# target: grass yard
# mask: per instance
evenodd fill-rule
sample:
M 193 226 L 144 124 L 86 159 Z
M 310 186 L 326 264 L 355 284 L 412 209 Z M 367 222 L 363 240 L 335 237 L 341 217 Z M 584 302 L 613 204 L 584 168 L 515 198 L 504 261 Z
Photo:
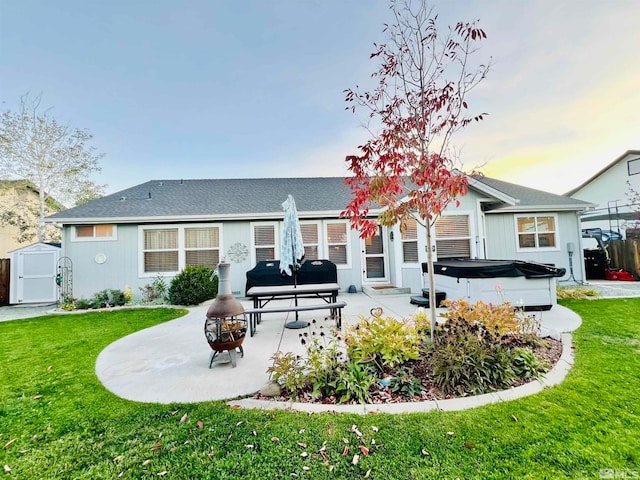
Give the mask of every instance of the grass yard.
M 562 300 L 563 304 L 581 314 L 584 324 L 574 335 L 576 364 L 563 384 L 536 395 L 515 401 L 460 412 L 365 416 L 233 410 L 220 402 L 167 405 L 142 404 L 119 399 L 103 388 L 93 371 L 96 357 L 105 346 L 124 335 L 181 316 L 182 310 L 148 309 L 52 316 L 0 323 L 0 462 L 6 478 L 79 478 L 342 479 L 484 479 L 639 478 L 640 462 L 640 299 L 604 299 L 600 300 Z

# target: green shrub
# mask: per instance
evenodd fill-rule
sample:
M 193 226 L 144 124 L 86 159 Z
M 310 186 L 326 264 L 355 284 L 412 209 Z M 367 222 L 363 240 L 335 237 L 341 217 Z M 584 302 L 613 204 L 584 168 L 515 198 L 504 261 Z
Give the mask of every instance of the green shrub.
M 548 369 L 548 366 L 537 357 L 533 352 L 533 351 L 527 348 L 516 348 L 512 350 L 512 359 L 514 371 L 518 377 L 528 379 L 537 377 Z
M 415 325 L 406 320 L 398 320 L 392 317 L 378 317 L 366 318 L 362 317 L 361 321 L 353 327 L 349 327 L 345 339 L 349 359 L 358 363 L 373 363 L 381 372 L 387 367 L 394 367 L 409 360 L 418 359 L 420 355 L 421 338 Z
M 144 303 L 161 303 L 165 301 L 165 297 L 167 293 L 167 287 L 165 279 L 159 274 L 154 278 L 151 284 L 145 284 L 144 287 L 138 287 L 142 294 L 142 299 Z
M 327 397 L 332 395 L 336 395 L 336 388 L 340 370 L 344 364 L 345 360 L 339 344 L 338 336 L 333 331 L 329 333 L 320 332 L 321 334 L 313 337 L 310 342 L 306 342 L 307 348 L 307 355 L 305 363 L 306 381 L 312 390 L 311 394 L 313 398 Z
M 395 373 L 391 381 L 391 390 L 395 393 L 399 393 L 411 397 L 421 394 L 423 392 L 424 388 L 419 378 L 414 377 L 411 370 L 402 366 Z
M 91 307 L 91 303 L 90 300 L 82 298 L 81 298 L 76 301 L 76 305 L 75 303 L 77 309 L 88 309 Z
M 304 366 L 301 357 L 290 352 L 285 353 L 278 351 L 271 358 L 272 364 L 266 372 L 273 375 L 273 380 L 289 391 L 293 399 L 305 385 L 305 381 Z
M 94 309 L 98 309 L 103 308 L 110 304 L 109 301 L 109 290 L 104 290 L 94 294 L 93 297 L 89 300 L 89 304 L 90 308 Z
M 85 308 L 98 309 L 113 306 L 121 306 L 126 304 L 126 297 L 125 292 L 117 289 L 106 289 L 94 294 L 89 300 L 81 299 L 75 302 L 78 309 L 87 309 Z
M 123 291 L 116 289 L 111 289 L 113 290 L 109 290 L 109 303 L 110 305 L 121 306 L 125 305 L 126 301 L 125 291 L 124 293 Z
M 478 394 L 497 389 L 507 387 L 513 383 L 516 377 L 514 372 L 511 351 L 496 340 L 494 332 L 490 332 L 484 325 L 477 323 L 470 324 L 462 318 L 450 320 L 438 328 L 435 342 L 432 349 L 432 357 L 434 372 L 434 384 L 448 394 L 464 394 L 469 393 Z
M 170 303 L 174 305 L 183 305 L 188 306 L 193 305 L 197 305 L 205 301 L 216 297 L 218 289 L 218 277 L 214 275 L 214 271 L 210 267 L 200 266 L 188 266 L 172 280 L 167 294 L 167 298 Z
M 342 404 L 353 401 L 359 403 L 369 403 L 371 399 L 370 389 L 378 383 L 378 379 L 368 366 L 352 362 L 348 362 L 343 368 L 338 371 L 338 376 L 336 380 L 336 396 Z

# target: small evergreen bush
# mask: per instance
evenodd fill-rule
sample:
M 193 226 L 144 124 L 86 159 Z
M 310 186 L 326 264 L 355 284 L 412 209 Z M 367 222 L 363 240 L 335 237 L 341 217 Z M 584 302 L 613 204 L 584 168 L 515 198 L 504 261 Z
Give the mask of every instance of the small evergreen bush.
M 183 305 L 188 306 L 193 305 L 197 305 L 205 301 L 216 297 L 218 289 L 218 277 L 214 275 L 214 271 L 210 267 L 200 266 L 188 266 L 172 280 L 168 290 L 167 297 L 170 303 L 174 305 Z

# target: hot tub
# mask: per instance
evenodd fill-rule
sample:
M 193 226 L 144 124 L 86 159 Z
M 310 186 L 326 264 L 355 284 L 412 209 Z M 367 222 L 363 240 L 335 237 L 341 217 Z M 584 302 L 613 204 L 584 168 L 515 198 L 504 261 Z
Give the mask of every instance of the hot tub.
M 547 310 L 557 303 L 556 292 L 556 279 L 565 275 L 566 269 L 538 263 L 513 260 L 451 260 L 434 262 L 434 270 L 437 289 L 446 292 L 446 298 L 452 300 L 463 299 L 471 303 L 482 301 L 486 303 L 500 303 L 507 301 L 514 305 L 522 305 L 527 310 Z M 425 285 L 429 285 L 426 276 L 428 271 L 427 264 L 423 262 L 422 267 L 425 277 Z

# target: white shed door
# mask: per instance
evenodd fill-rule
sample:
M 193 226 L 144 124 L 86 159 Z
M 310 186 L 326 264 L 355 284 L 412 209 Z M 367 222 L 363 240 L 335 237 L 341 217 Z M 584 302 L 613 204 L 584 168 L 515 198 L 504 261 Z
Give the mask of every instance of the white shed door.
M 56 270 L 58 257 L 56 252 L 44 251 L 46 252 L 25 252 L 19 253 L 18 260 L 18 280 L 17 299 L 19 303 L 54 302 L 57 300 L 57 286 L 55 280 Z

